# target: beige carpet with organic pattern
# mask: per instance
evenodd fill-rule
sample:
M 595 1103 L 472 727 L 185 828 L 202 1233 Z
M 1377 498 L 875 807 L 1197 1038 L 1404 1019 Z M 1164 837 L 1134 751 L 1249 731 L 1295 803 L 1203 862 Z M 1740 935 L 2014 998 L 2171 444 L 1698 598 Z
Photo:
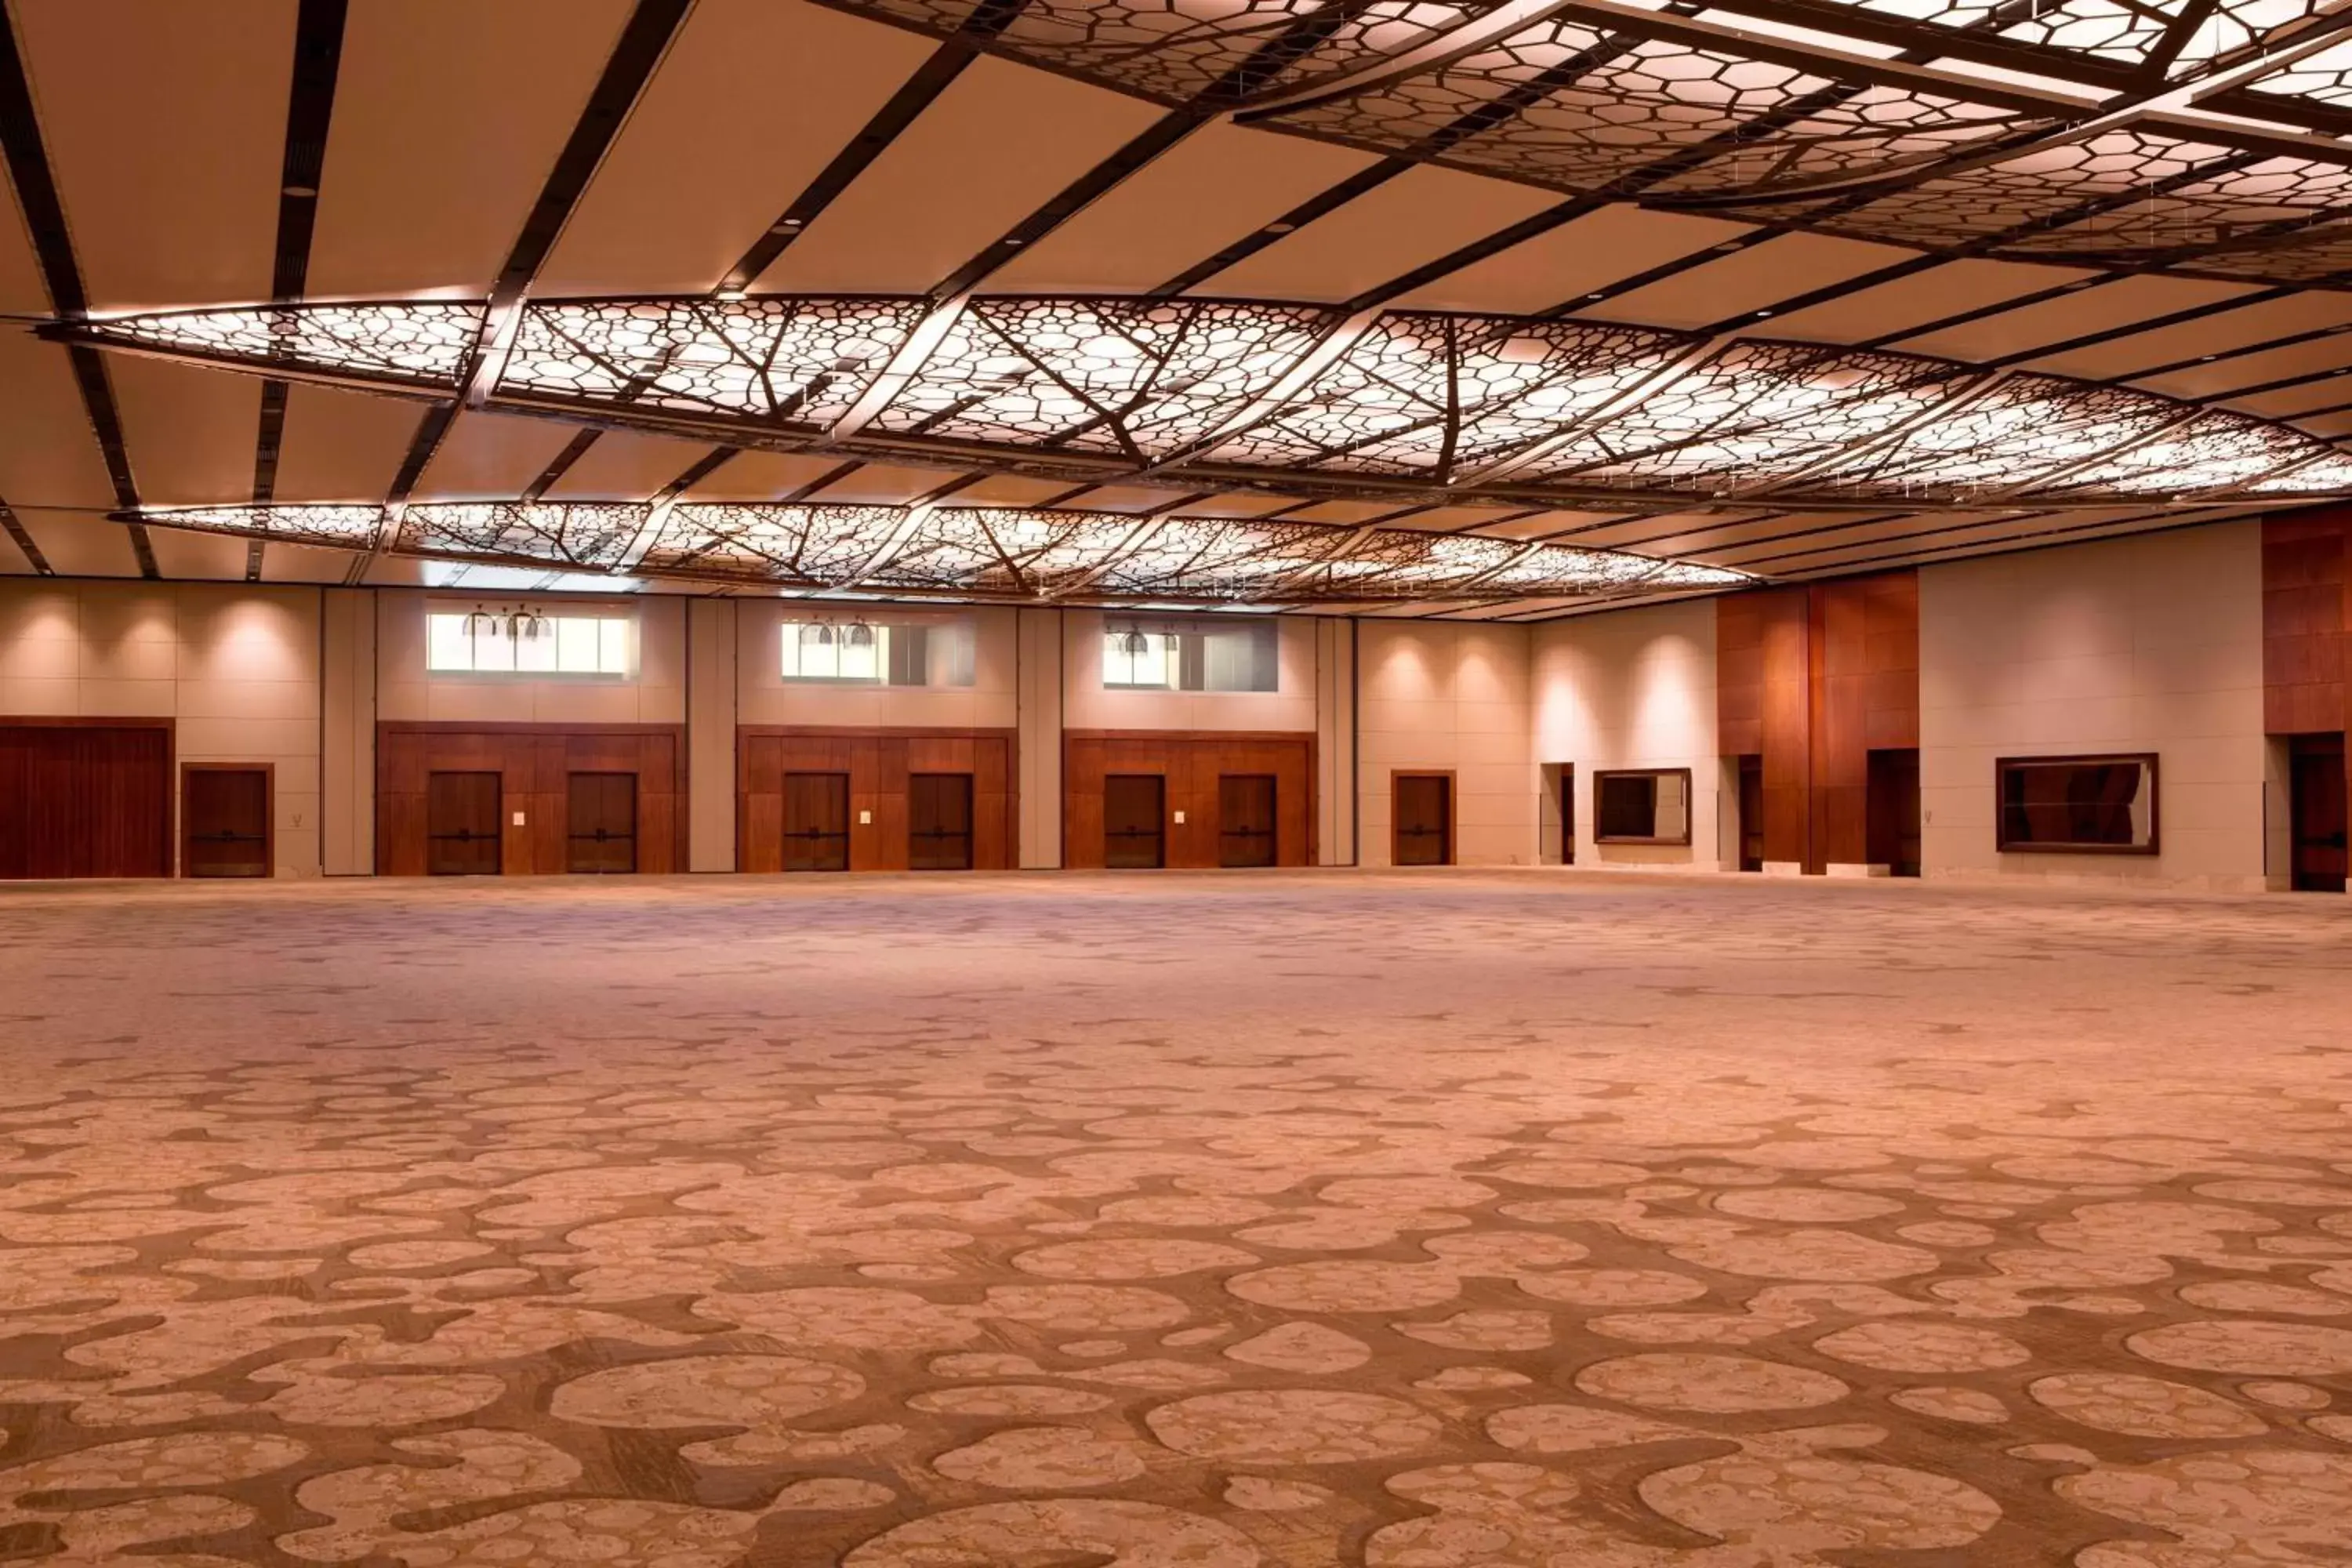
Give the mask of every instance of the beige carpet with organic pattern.
M 228 1564 L 1250 1568 L 1802 1568 L 1909 1563 L 2246 1568 L 2352 1558 L 2352 900 L 2128 900 L 2068 892 L 1568 876 L 1529 871 L 0 889 L 0 1563 Z

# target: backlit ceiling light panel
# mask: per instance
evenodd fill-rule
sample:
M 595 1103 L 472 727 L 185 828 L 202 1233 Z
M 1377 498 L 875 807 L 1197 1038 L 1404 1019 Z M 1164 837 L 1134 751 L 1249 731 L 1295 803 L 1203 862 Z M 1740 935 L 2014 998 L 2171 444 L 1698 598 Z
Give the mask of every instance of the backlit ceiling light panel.
M 1013 7 L 959 0 L 827 0 L 836 7 L 1004 54 L 1154 100 L 1385 154 L 1448 164 L 1583 196 L 1610 196 L 1928 248 L 2090 265 L 2152 267 L 2202 276 L 2340 286 L 2352 255 L 2352 211 L 2343 200 L 2352 143 L 2352 18 L 2333 0 L 1727 0 L 1702 9 L 1643 0 L 1477 0 L 1455 5 L 1302 0 L 1035 0 Z
M 1007 601 L 1152 602 L 1285 605 L 1476 597 L 1569 599 L 1734 587 L 1749 580 L 1740 573 L 1613 552 L 1379 528 L 982 508 L 908 508 L 814 504 L 499 502 L 414 503 L 390 509 L 300 505 L 154 509 L 121 516 L 154 525 L 275 542 L 331 543 L 404 556 L 730 583 L 816 594 L 848 592 Z
M 1551 319 L 1395 311 L 1353 315 L 1307 303 L 1003 297 L 938 305 L 903 298 L 763 297 L 732 300 L 561 300 L 527 305 L 505 358 L 484 363 L 483 307 L 440 303 L 249 307 L 48 323 L 47 336 L 295 379 L 313 379 L 446 400 L 474 390 L 489 407 L 773 450 L 824 451 L 1086 482 L 1132 479 L 1307 496 L 1624 510 L 1717 507 L 1764 499 L 1793 508 L 1973 509 L 1992 501 L 2053 508 L 2332 499 L 2347 493 L 2333 447 L 2290 427 L 2142 393 L 2048 376 L 2022 378 L 1924 356 Z

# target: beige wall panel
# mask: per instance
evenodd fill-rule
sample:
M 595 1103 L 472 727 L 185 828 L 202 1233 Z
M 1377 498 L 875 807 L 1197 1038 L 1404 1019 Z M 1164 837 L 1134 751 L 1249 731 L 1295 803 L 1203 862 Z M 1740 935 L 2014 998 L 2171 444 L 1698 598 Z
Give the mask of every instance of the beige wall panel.
M 601 436 L 547 492 L 550 500 L 580 499 L 645 500 L 660 490 L 710 451 L 709 444 L 632 434 L 607 433 Z
M 161 574 L 165 579 L 243 580 L 248 554 L 247 540 L 158 527 L 149 529 L 149 539 Z
M 1109 730 L 1307 732 L 1317 729 L 1316 650 L 1313 621 L 1303 616 L 1278 619 L 1278 689 L 1272 692 L 1226 692 L 1106 689 L 1101 673 L 1107 617 L 1099 611 L 1073 609 L 1065 613 L 1063 666 L 1067 679 L 1062 705 L 1066 727 L 1075 730 Z
M 1872 340 L 2091 276 L 2079 269 L 1975 259 L 1949 263 L 1772 319 L 1772 332 L 1810 341 L 1849 342 Z
M 793 0 L 700 0 L 582 201 L 540 278 L 538 294 L 702 292 L 714 286 L 937 46 L 923 37 Z
M 699 501 L 761 501 L 777 500 L 798 491 L 839 467 L 843 459 L 836 455 L 809 455 L 748 451 L 741 451 L 684 493 L 688 499 Z
M 579 427 L 547 419 L 463 410 L 455 418 L 419 479 L 415 500 L 514 499 L 532 483 L 579 431 Z
M 295 0 L 37 0 L 12 7 L 47 145 L 86 289 L 95 308 L 114 310 L 266 300 L 269 294 L 296 13 Z
M 1022 608 L 1015 611 L 1017 641 L 1015 658 L 1019 831 L 1018 866 L 1022 868 L 1055 868 L 1063 864 L 1063 705 L 1066 689 L 1064 613 L 1056 608 Z
M 509 254 L 617 37 L 630 5 L 621 0 L 353 0 L 347 26 L 308 277 L 313 297 L 484 294 Z M 269 104 L 282 129 L 283 92 Z
M 320 638 L 322 869 L 326 875 L 369 875 L 373 871 L 374 824 L 375 627 L 376 595 L 362 589 L 334 589 L 322 594 Z
M 106 363 L 122 420 L 125 445 L 143 503 L 158 506 L 248 501 L 251 496 L 262 384 L 258 378 L 131 355 L 113 355 Z
M 290 384 L 274 494 L 279 502 L 381 501 L 387 493 L 428 406 L 424 403 L 300 384 Z
M 975 633 L 974 684 L 968 688 L 899 688 L 786 682 L 781 677 L 781 626 L 808 607 L 801 602 L 748 598 L 737 601 L 737 721 L 742 724 L 848 726 L 873 728 L 1014 728 L 1019 721 L 1015 611 L 1002 606 L 940 607 L 901 613 L 932 621 L 970 615 Z M 874 606 L 869 613 L 877 622 L 893 618 L 890 606 Z M 838 615 L 843 606 L 832 605 L 825 612 Z
M 781 291 L 920 291 L 929 289 L 1160 116 L 1156 107 L 1012 62 L 984 57 L 966 70 L 758 280 L 759 289 Z
M 685 721 L 685 597 L 655 595 L 575 597 L 533 594 L 529 599 L 545 614 L 560 614 L 568 603 L 603 613 L 625 607 L 637 616 L 639 667 L 635 678 L 573 677 L 544 679 L 471 675 L 434 675 L 426 668 L 426 614 L 433 608 L 462 609 L 515 602 L 518 595 L 495 590 L 475 596 L 461 586 L 442 592 L 388 589 L 380 591 L 376 626 L 379 716 L 382 720 L 563 723 L 680 723 Z
M 1446 276 L 1400 298 L 1400 307 L 1535 314 L 1577 300 L 1584 293 L 1751 231 L 1752 226 L 1710 218 L 1652 212 L 1627 204 L 1607 206 Z
M 1203 295 L 1336 300 L 1348 299 L 1559 202 L 1559 195 L 1453 170 L 1426 166 L 1410 170 L 1208 279 L 1195 291 Z
M 1920 573 L 1921 736 L 1924 867 L 1927 877 L 2007 878 L 2254 891 L 2264 887 L 2263 597 L 2259 523 L 2239 522 L 1924 569 Z M 2006 755 L 2093 753 L 2110 751 L 2158 752 L 2160 856 L 2001 855 L 1995 850 L 1994 759 Z
M 66 349 L 39 342 L 19 330 L 0 329 L 0 426 L 7 435 L 0 443 L 0 495 L 16 507 L 113 506 L 115 498 L 101 455 L 72 374 Z
M 1365 620 L 1358 626 L 1358 716 L 1361 791 L 1359 800 L 1363 865 L 1391 864 L 1391 773 L 1399 768 L 1451 770 L 1454 773 L 1455 856 L 1465 865 L 1533 864 L 1538 858 L 1538 788 L 1531 752 L 1530 632 L 1525 626 Z
M 2252 286 L 2179 279 L 2136 276 L 1924 336 L 1905 340 L 1899 346 L 1906 351 L 1973 360 L 2026 351 L 2250 291 Z
M 2335 291 L 2315 290 L 2221 312 L 2200 320 L 2144 332 L 2035 362 L 2034 369 L 2090 377 L 2121 376 L 2139 369 L 2231 350 L 2266 340 L 2352 321 L 2352 299 Z M 2338 360 L 2352 361 L 2352 349 L 2336 346 Z M 2235 376 L 2235 384 L 2248 384 L 2263 376 Z
M 1335 617 L 1308 620 L 1313 640 L 1317 745 L 1317 861 L 1325 866 L 1353 865 L 1357 855 L 1355 828 L 1358 796 L 1353 691 L 1353 638 L 1351 623 Z
M 1202 127 L 1087 208 L 990 279 L 990 289 L 1015 292 L 1141 292 L 1157 287 L 1377 160 L 1372 154 L 1214 121 Z
M 137 576 L 140 569 L 126 528 L 99 516 L 15 506 L 17 518 L 36 542 L 55 571 L 61 575 Z
M 1794 233 L 1769 239 L 1579 311 L 1580 315 L 1674 328 L 1696 328 L 1914 258 L 1916 252 L 1825 236 Z M 1751 329 L 1760 335 L 1778 329 L 1768 325 Z
M 1709 598 L 1678 604 L 1579 617 L 1533 627 L 1535 763 L 1572 764 L 1576 865 L 1687 870 L 1724 869 L 1725 849 L 1718 834 L 1720 773 L 1717 755 L 1716 605 Z M 1685 846 L 1595 845 L 1591 774 L 1595 769 L 1686 767 L 1692 771 L 1692 844 Z

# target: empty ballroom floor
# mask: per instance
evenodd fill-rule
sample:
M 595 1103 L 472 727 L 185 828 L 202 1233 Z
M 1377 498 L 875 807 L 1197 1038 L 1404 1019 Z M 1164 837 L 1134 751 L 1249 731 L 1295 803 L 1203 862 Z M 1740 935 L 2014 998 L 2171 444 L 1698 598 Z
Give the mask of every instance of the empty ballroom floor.
M 11 888 L 0 898 L 0 1563 L 765 1565 L 1708 1568 L 2030 1563 L 2204 1568 L 2344 1562 L 2352 1526 L 2352 900 L 2125 899 L 2067 891 L 1459 872 Z

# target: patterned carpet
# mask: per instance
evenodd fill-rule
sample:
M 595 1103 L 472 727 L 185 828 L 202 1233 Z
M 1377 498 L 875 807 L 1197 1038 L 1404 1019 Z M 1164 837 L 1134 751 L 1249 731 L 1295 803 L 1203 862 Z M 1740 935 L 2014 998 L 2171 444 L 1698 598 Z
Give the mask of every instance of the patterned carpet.
M 2044 1563 L 2119 1568 L 2346 1563 L 2352 1526 L 2352 900 L 2120 901 L 2081 893 L 1487 874 L 1272 875 L 14 889 L 0 899 L 0 1561 L 79 1563 L 1161 1568 L 1707 1568 Z

